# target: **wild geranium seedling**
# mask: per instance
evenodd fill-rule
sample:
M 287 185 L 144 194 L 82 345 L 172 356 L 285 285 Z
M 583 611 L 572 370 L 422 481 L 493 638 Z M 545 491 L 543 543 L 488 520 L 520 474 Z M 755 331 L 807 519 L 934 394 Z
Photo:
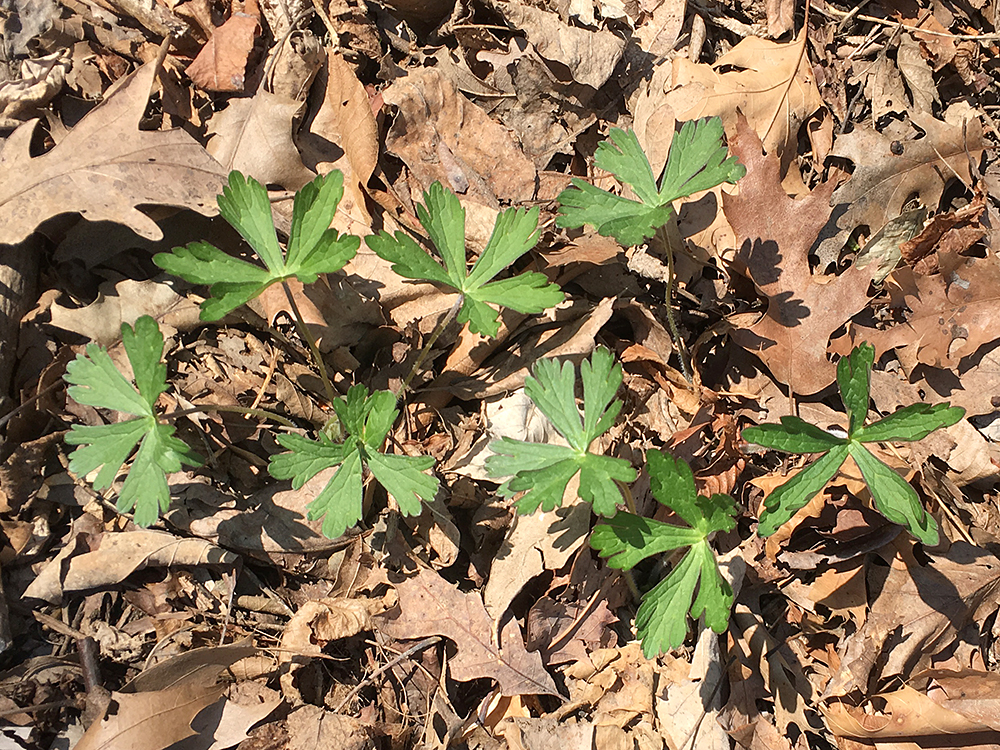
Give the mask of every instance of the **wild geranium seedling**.
M 382 446 L 398 414 L 395 395 L 387 391 L 369 392 L 364 385 L 353 385 L 345 397 L 334 400 L 333 407 L 346 434 L 344 441 L 336 441 L 322 431 L 316 441 L 293 434 L 279 436 L 278 441 L 288 452 L 270 457 L 269 474 L 278 479 L 292 479 L 292 488 L 297 489 L 325 468 L 339 467 L 308 508 L 308 517 L 313 520 L 323 518 L 322 533 L 329 538 L 337 538 L 361 519 L 363 471 L 365 467 L 396 501 L 404 515 L 418 515 L 421 511 L 421 500 L 430 502 L 438 491 L 439 479 L 424 472 L 433 466 L 435 460 L 429 456 L 403 456 L 381 453 Z
M 964 409 L 945 403 L 935 405 L 915 404 L 901 409 L 871 424 L 865 425 L 869 403 L 871 369 L 874 361 L 874 347 L 864 342 L 838 362 L 837 382 L 849 419 L 847 437 L 838 436 L 794 416 L 781 417 L 780 424 L 766 424 L 744 429 L 742 434 L 747 441 L 769 448 L 795 454 L 822 453 L 820 457 L 767 496 L 757 531 L 762 537 L 772 534 L 823 489 L 850 455 L 860 470 L 878 510 L 891 522 L 904 526 L 920 541 L 932 545 L 938 543 L 938 530 L 935 521 L 924 509 L 913 487 L 866 448 L 865 443 L 920 440 L 935 430 L 955 424 L 964 417 Z
M 487 458 L 486 467 L 492 477 L 511 477 L 500 486 L 500 493 L 508 498 L 519 492 L 527 492 L 516 504 L 520 513 L 533 513 L 540 505 L 547 512 L 561 505 L 569 481 L 580 472 L 578 496 L 592 504 L 595 514 L 613 516 L 623 495 L 615 482 L 633 482 L 637 473 L 626 460 L 590 452 L 591 444 L 613 425 L 623 404 L 614 397 L 622 381 L 622 368 L 607 349 L 598 346 L 590 359 L 583 362 L 580 368 L 584 407 L 582 423 L 575 396 L 575 373 L 572 363 L 543 359 L 534 366 L 534 377 L 526 377 L 525 392 L 567 442 L 568 446 L 525 442 L 505 437 L 490 443 L 494 455 Z
M 658 187 L 650 164 L 634 132 L 611 128 L 609 139 L 600 143 L 595 154 L 595 166 L 613 174 L 620 182 L 630 185 L 639 201 L 608 192 L 580 179 L 573 179 L 572 186 L 559 194 L 560 214 L 556 220 L 559 227 L 576 228 L 590 223 L 602 235 L 612 237 L 626 247 L 639 244 L 648 239 L 673 216 L 672 201 L 727 182 L 734 183 L 747 172 L 735 157 L 730 157 L 722 141 L 723 127 L 720 118 L 684 122 L 671 144 L 665 169 Z
M 295 278 L 305 284 L 313 283 L 321 273 L 333 273 L 341 269 L 355 254 L 360 244 L 359 237 L 340 234 L 330 227 L 343 193 L 343 174 L 337 170 L 318 177 L 296 193 L 287 252 L 283 254 L 277 238 L 267 191 L 260 183 L 233 170 L 218 200 L 220 213 L 241 235 L 264 263 L 264 267 L 234 257 L 207 242 L 199 241 L 154 256 L 153 261 L 161 268 L 192 283 L 208 285 L 212 296 L 201 304 L 202 320 L 216 320 L 259 295 L 270 285 Z
M 202 460 L 174 435 L 175 427 L 160 420 L 155 409 L 156 400 L 166 389 L 166 367 L 162 360 L 164 339 L 155 321 L 149 315 L 137 319 L 134 328 L 123 323 L 122 336 L 125 350 L 134 375 L 134 387 L 117 368 L 106 350 L 92 343 L 68 365 L 64 379 L 71 384 L 67 394 L 78 403 L 133 415 L 133 419 L 101 426 L 73 426 L 64 438 L 68 444 L 78 446 L 71 455 L 69 469 L 82 477 L 99 468 L 93 485 L 100 492 L 110 486 L 138 443 L 139 447 L 118 497 L 117 508 L 123 513 L 135 508 L 134 521 L 140 526 L 149 526 L 157 520 L 160 511 L 168 508 L 170 496 L 165 474 L 179 471 L 182 465 L 199 466 Z
M 591 546 L 615 568 L 628 570 L 652 555 L 687 548 L 683 556 L 666 577 L 644 595 L 636 617 L 636 626 L 647 658 L 682 645 L 687 633 L 687 613 L 697 620 L 704 612 L 706 624 L 719 634 L 727 628 L 733 600 L 733 589 L 720 573 L 709 539 L 715 532 L 731 530 L 735 524 L 736 507 L 730 495 L 718 494 L 708 497 L 697 495 L 691 468 L 684 462 L 654 449 L 646 454 L 652 494 L 657 501 L 674 511 L 687 526 L 657 521 L 622 511 L 597 525 L 591 535 Z
M 366 243 L 378 256 L 392 263 L 393 272 L 407 279 L 430 281 L 455 290 L 461 295 L 458 321 L 462 324 L 468 323 L 470 331 L 494 337 L 499 329 L 498 313 L 491 305 L 506 307 L 522 313 L 538 313 L 561 302 L 564 296 L 560 288 L 539 272 L 527 272 L 493 282 L 496 275 L 512 264 L 537 243 L 539 209 L 508 209 L 498 215 L 489 241 L 470 271 L 466 272 L 465 212 L 456 195 L 435 182 L 424 195 L 425 205 L 418 204 L 416 208 L 419 220 L 443 260 L 442 267 L 406 233 L 398 231 L 393 235 L 383 232 L 366 238 Z

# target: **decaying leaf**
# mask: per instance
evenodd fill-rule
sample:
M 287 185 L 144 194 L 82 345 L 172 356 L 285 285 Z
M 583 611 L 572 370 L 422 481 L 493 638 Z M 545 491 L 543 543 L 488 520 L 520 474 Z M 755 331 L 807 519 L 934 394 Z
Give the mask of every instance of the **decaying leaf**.
M 738 260 L 769 302 L 764 317 L 747 327 L 737 326 L 732 335 L 735 341 L 762 359 L 776 379 L 799 394 L 814 394 L 834 382 L 837 373 L 827 354 L 830 335 L 868 303 L 868 284 L 875 269 L 852 267 L 837 277 L 812 274 L 807 253 L 830 216 L 829 198 L 835 186 L 825 182 L 800 199 L 792 199 L 782 189 L 777 156 L 762 154 L 760 140 L 746 124 L 741 124 L 738 136 L 730 143 L 733 151 L 748 170 L 737 195 L 724 195 L 724 210 L 737 235 L 739 248 Z
M 860 225 L 866 225 L 873 231 L 899 215 L 912 194 L 916 193 L 924 206 L 936 210 L 946 185 L 957 177 L 968 185 L 970 181 L 969 165 L 971 160 L 978 161 L 985 146 L 982 126 L 978 119 L 970 120 L 965 128 L 939 120 L 926 113 L 912 113 L 912 119 L 924 132 L 923 138 L 902 142 L 896 141 L 864 125 L 856 126 L 854 130 L 838 138 L 830 155 L 851 159 L 855 166 L 855 171 L 849 180 L 833 193 L 832 204 L 846 204 L 850 207 L 838 220 L 838 226 L 848 232 Z
M 0 224 L 0 243 L 19 243 L 48 218 L 73 211 L 92 221 L 109 220 L 126 224 L 143 237 L 156 240 L 163 236 L 159 226 L 137 206 L 152 205 L 189 208 L 207 216 L 217 213 L 215 198 L 224 183 L 225 170 L 184 130 L 152 131 L 138 130 L 159 64 L 152 60 L 127 78 L 111 95 L 89 113 L 49 152 L 32 158 L 29 150 L 37 121 L 26 122 L 11 134 L 0 152 L 0 210 L 5 218 Z
M 554 683 L 542 665 L 541 656 L 536 652 L 530 653 L 525 650 L 520 630 L 515 619 L 508 619 L 501 628 L 499 645 L 494 643 L 496 624 L 487 613 L 480 594 L 476 592 L 462 593 L 431 569 L 421 569 L 418 574 L 395 585 L 399 598 L 400 615 L 395 619 L 378 619 L 378 629 L 394 638 L 413 639 L 434 635 L 442 635 L 454 641 L 458 650 L 448 663 L 452 678 L 460 682 L 483 678 L 496 679 L 503 695 L 559 695 Z

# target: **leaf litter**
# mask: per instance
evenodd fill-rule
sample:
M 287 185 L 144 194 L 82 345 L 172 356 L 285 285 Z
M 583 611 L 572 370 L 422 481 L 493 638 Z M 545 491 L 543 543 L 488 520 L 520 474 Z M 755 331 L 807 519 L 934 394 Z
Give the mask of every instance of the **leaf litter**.
M 990 71 L 996 66 L 995 9 L 988 3 L 720 4 L 710 11 L 673 1 L 22 4 L 2 89 L 0 241 L 42 243 L 36 307 L 21 322 L 19 345 L 0 350 L 16 367 L 2 429 L 4 735 L 28 738 L 36 747 L 550 747 L 554 741 L 596 748 L 999 746 L 997 650 L 990 632 L 1000 607 L 996 141 Z M 845 405 L 865 429 L 909 405 L 951 401 L 966 417 L 914 443 L 867 442 L 860 470 L 850 459 L 766 542 L 752 534 L 774 488 L 806 472 L 810 458 L 754 450 L 740 432 L 797 415 L 837 442 L 848 417 L 835 388 L 838 361 L 863 341 L 875 347 L 870 402 Z M 719 114 L 729 152 L 748 174 L 678 201 L 658 199 L 661 170 L 686 121 Z M 246 236 L 269 267 L 263 270 L 214 213 L 231 167 L 259 185 L 260 210 L 273 215 L 277 238 Z M 864 473 L 876 463 L 914 494 L 941 537 L 920 542 L 879 515 Z M 302 265 L 294 192 L 331 171 L 338 198 L 308 241 L 339 247 L 337 237 L 376 237 Z M 616 205 L 655 213 L 648 225 L 625 221 L 637 250 L 597 234 L 598 216 L 557 214 L 557 196 L 610 189 Z M 70 365 L 70 399 L 56 385 L 75 356 L 128 373 L 138 346 L 167 363 L 84 397 L 87 375 Z M 645 655 L 640 642 L 658 586 L 683 580 L 688 601 Z M 650 159 L 653 193 L 607 162 L 610 136 L 620 151 L 632 143 Z M 349 513 L 325 528 L 322 507 L 336 476 L 355 455 Z M 293 325 L 292 307 L 305 308 L 336 393 L 326 392 Z M 445 326 L 399 404 L 370 401 L 399 388 L 458 297 L 463 323 Z M 277 411 L 295 430 L 269 428 L 241 413 L 169 414 L 209 404 Z M 274 483 L 267 462 L 291 444 L 313 457 Z M 685 378 L 664 305 L 672 305 L 691 356 L 692 382 Z M 628 533 L 636 518 L 665 551 L 642 561 Z M 187 251 L 188 284 L 169 278 L 151 261 Z M 735 517 L 720 506 L 704 529 L 689 509 L 731 495 Z M 555 308 L 490 306 L 548 289 Z M 489 238 L 495 224 L 525 225 L 515 248 Z M 330 440 L 320 428 L 336 410 L 354 443 Z M 72 428 L 93 454 L 73 457 L 59 434 Z M 131 485 L 116 469 L 143 440 Z M 225 304 L 211 303 L 205 288 L 229 285 Z M 532 470 L 556 475 L 542 497 Z M 601 410 L 580 421 L 575 397 Z

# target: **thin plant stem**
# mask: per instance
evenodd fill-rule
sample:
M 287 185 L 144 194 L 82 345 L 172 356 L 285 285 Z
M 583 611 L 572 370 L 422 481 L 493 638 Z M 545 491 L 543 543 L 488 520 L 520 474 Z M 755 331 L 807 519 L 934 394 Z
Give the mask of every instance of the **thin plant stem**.
M 198 413 L 226 412 L 243 414 L 273 421 L 290 428 L 297 427 L 293 422 L 271 411 L 262 409 L 228 405 L 205 404 L 171 412 L 161 416 L 164 421 L 173 421 L 181 417 Z
M 673 290 L 675 282 L 675 272 L 674 253 L 668 241 L 666 234 L 662 226 L 657 228 L 657 235 L 665 252 L 667 261 L 667 274 L 665 298 L 667 320 L 670 333 L 677 351 L 682 373 L 689 383 L 693 382 L 693 378 L 687 348 L 680 334 L 673 308 Z
M 293 317 L 300 334 L 307 343 L 322 380 L 328 401 L 332 405 L 337 397 L 315 338 L 307 326 L 287 283 L 284 279 L 281 284 L 293 313 Z
M 396 395 L 397 401 L 403 397 L 417 373 L 423 365 L 432 348 L 449 323 L 453 320 L 461 308 L 464 301 L 464 295 L 460 295 L 455 303 L 445 316 L 438 323 L 425 343 L 411 369 L 401 385 Z

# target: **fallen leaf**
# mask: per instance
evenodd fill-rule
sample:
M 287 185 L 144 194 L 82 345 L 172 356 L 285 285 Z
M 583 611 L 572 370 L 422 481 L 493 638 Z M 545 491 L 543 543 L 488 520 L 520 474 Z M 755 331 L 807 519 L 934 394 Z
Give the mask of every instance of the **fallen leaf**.
M 729 136 L 737 132 L 738 112 L 742 113 L 763 142 L 766 153 L 779 157 L 782 177 L 798 153 L 797 142 L 800 126 L 824 104 L 814 79 L 810 62 L 804 53 L 805 35 L 803 30 L 797 39 L 785 45 L 754 37 L 747 37 L 712 65 L 698 64 L 684 57 L 673 59 L 673 88 L 665 94 L 664 101 L 682 121 L 719 115 Z
M 625 47 L 625 43 L 609 30 L 593 31 L 564 24 L 558 14 L 514 2 L 491 2 L 492 7 L 503 15 L 512 26 L 523 32 L 542 57 L 565 65 L 574 80 L 598 90 L 610 77 L 621 58 Z
M 986 726 L 995 731 L 1000 731 L 1000 677 L 997 673 L 966 669 L 959 671 L 949 671 L 938 669 L 931 669 L 916 675 L 913 681 L 928 682 L 926 692 L 929 698 L 939 705 L 964 717 L 971 722 Z
M 59 214 L 77 212 L 92 221 L 107 220 L 126 224 L 143 237 L 156 240 L 163 236 L 155 222 L 136 206 L 171 206 L 189 208 L 207 216 L 216 214 L 216 197 L 224 183 L 225 171 L 190 135 L 180 129 L 164 131 L 138 130 L 159 64 L 156 60 L 136 70 L 110 95 L 84 117 L 52 150 L 32 158 L 30 148 L 37 120 L 26 122 L 8 137 L 0 154 L 0 209 L 5 217 L 0 226 L 0 244 L 16 244 L 28 236 L 44 221 Z
M 533 163 L 525 156 L 504 127 L 492 121 L 482 109 L 470 102 L 438 71 L 428 68 L 417 68 L 392 83 L 383 93 L 386 103 L 397 106 L 398 112 L 386 137 L 386 150 L 400 156 L 425 190 L 435 181 L 479 203 L 496 208 L 500 199 L 516 203 L 531 200 L 534 196 L 536 175 Z
M 923 138 L 898 142 L 862 124 L 836 140 L 831 155 L 852 160 L 856 169 L 849 180 L 835 191 L 832 197 L 832 204 L 848 204 L 848 209 L 838 220 L 837 225 L 846 234 L 862 224 L 874 230 L 900 214 L 912 194 L 918 195 L 923 205 L 936 211 L 946 184 L 957 178 L 970 185 L 970 161 L 978 161 L 986 145 L 981 124 L 977 118 L 968 122 L 964 133 L 962 126 L 949 124 L 926 113 L 913 112 L 910 119 L 924 132 Z
M 127 279 L 115 284 L 107 283 L 101 285 L 101 291 L 97 300 L 83 308 L 68 308 L 54 303 L 50 309 L 52 326 L 79 334 L 104 347 L 109 347 L 121 340 L 121 327 L 124 322 L 132 326 L 140 316 L 149 315 L 155 319 L 167 335 L 178 330 L 189 331 L 201 326 L 198 302 L 177 293 L 170 282 L 140 281 Z
M 237 170 L 265 185 L 276 184 L 288 190 L 298 190 L 314 178 L 315 174 L 304 166 L 298 150 L 292 140 L 292 122 L 303 106 L 301 102 L 267 92 L 261 88 L 253 97 L 230 100 L 228 108 L 216 114 L 209 122 L 208 131 L 212 136 L 207 151 L 223 165 L 226 171 Z
M 394 585 L 399 597 L 400 615 L 392 620 L 381 618 L 377 620 L 379 630 L 395 639 L 416 639 L 439 634 L 455 642 L 458 651 L 447 661 L 451 677 L 461 683 L 485 677 L 496 680 L 503 695 L 559 695 L 554 683 L 543 667 L 540 654 L 526 652 L 517 621 L 508 619 L 501 630 L 499 648 L 494 642 L 495 623 L 488 614 L 478 592 L 463 593 L 431 569 L 421 569 L 416 575 Z
M 194 84 L 204 90 L 220 92 L 244 92 L 246 81 L 245 74 L 249 55 L 253 49 L 255 39 L 260 32 L 260 23 L 257 17 L 241 12 L 234 12 L 223 24 L 215 29 L 211 37 L 185 72 Z
M 286 746 L 295 750 L 328 750 L 333 747 L 339 750 L 364 750 L 372 746 L 368 728 L 365 723 L 352 717 L 327 711 L 320 707 L 311 705 L 304 705 L 291 712 L 287 719 L 288 739 L 290 743 Z
M 106 533 L 101 536 L 96 549 L 64 558 L 58 557 L 46 564 L 24 592 L 24 596 L 56 603 L 60 602 L 66 593 L 96 589 L 116 585 L 138 570 L 160 567 L 214 565 L 232 567 L 238 559 L 235 555 L 203 540 L 178 538 L 169 533 L 152 530 L 138 530 L 130 532 Z M 72 547 L 66 546 L 63 551 L 72 552 Z
M 942 272 L 931 276 L 916 276 L 908 269 L 901 269 L 894 275 L 901 288 L 901 300 L 910 309 L 903 322 L 882 331 L 858 326 L 852 330 L 853 341 L 868 340 L 880 353 L 890 349 L 898 349 L 908 360 L 938 367 L 957 368 L 963 357 L 972 355 L 983 345 L 1000 338 L 1000 267 L 995 256 L 983 258 L 957 256 L 953 253 L 940 253 L 938 261 Z
M 732 333 L 733 340 L 761 358 L 778 381 L 789 386 L 797 394 L 810 395 L 823 389 L 835 381 L 835 367 L 826 354 L 831 334 L 869 303 L 867 291 L 873 269 L 852 267 L 838 276 L 813 275 L 809 265 L 808 252 L 831 213 L 828 203 L 834 184 L 824 182 L 798 201 L 789 197 L 781 186 L 778 159 L 773 154 L 763 155 L 757 135 L 742 120 L 739 133 L 730 146 L 747 170 L 737 195 L 723 195 L 723 209 L 738 238 L 737 264 L 743 266 L 761 293 L 767 297 L 768 305 L 764 317 L 746 328 L 739 324 Z

